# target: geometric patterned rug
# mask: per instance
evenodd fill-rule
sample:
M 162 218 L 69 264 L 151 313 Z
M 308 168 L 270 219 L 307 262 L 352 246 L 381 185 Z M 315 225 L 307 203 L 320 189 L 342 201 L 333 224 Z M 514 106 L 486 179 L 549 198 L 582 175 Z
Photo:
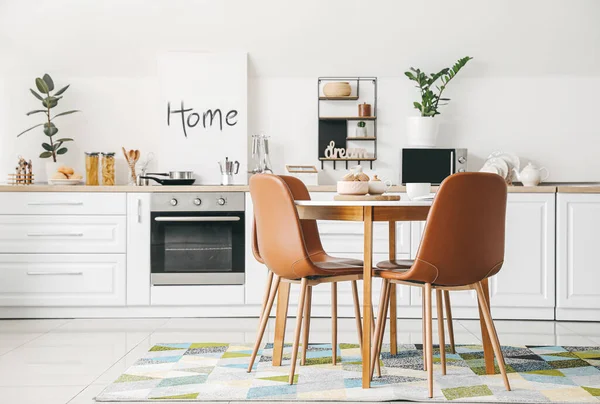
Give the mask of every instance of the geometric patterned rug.
M 371 389 L 361 389 L 361 359 L 358 344 L 338 344 L 338 362 L 336 366 L 331 365 L 331 344 L 310 344 L 307 353 L 307 366 L 296 366 L 296 384 L 288 385 L 291 346 L 285 345 L 282 367 L 271 366 L 272 344 L 266 344 L 260 352 L 251 373 L 246 372 L 253 344 L 201 343 L 157 344 L 97 397 L 96 401 L 119 401 L 128 402 L 151 401 L 235 401 L 246 400 L 269 401 L 385 401 L 394 400 L 427 401 L 427 374 L 423 370 L 421 344 L 399 345 L 399 354 L 392 356 L 385 345 L 381 357 L 382 377 L 374 379 Z M 545 346 L 503 347 L 512 392 L 505 391 L 500 375 L 485 375 L 482 347 L 477 345 L 460 345 L 456 354 L 447 354 L 447 375 L 442 377 L 439 366 L 439 348 L 434 349 L 434 401 L 530 403 L 563 402 L 575 403 L 588 402 L 600 403 L 600 347 Z

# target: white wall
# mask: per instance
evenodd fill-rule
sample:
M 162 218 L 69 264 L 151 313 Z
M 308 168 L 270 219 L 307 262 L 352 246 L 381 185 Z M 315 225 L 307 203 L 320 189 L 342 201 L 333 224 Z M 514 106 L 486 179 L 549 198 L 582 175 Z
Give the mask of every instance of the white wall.
M 379 77 L 378 160 L 374 167 L 384 176 L 398 179 L 400 149 L 405 141 L 405 117 L 414 113 L 410 107 L 417 94 L 402 74 L 410 65 L 431 71 L 451 64 L 455 59 L 467 55 L 475 57 L 447 90 L 452 102 L 443 112 L 442 143 L 470 148 L 470 169 L 478 169 L 486 155 L 493 150 L 515 151 L 524 160 L 549 167 L 552 181 L 589 181 L 600 180 L 599 135 L 596 113 L 600 88 L 600 24 L 600 2 L 592 0 L 473 0 L 437 1 L 260 0 L 173 0 L 169 1 L 115 0 L 8 0 L 0 3 L 0 182 L 14 166 L 18 153 L 30 158 L 39 153 L 44 134 L 35 131 L 15 140 L 15 135 L 38 120 L 23 114 L 38 106 L 28 91 L 35 77 L 49 71 L 59 84 L 72 83 L 60 108 L 82 108 L 83 114 L 64 117 L 59 128 L 62 134 L 77 138 L 65 159 L 82 170 L 84 150 L 117 150 L 122 147 L 158 152 L 156 58 L 157 52 L 240 50 L 249 53 L 248 133 L 263 131 L 271 135 L 272 162 L 280 172 L 285 163 L 317 164 L 316 78 L 321 75 L 366 75 Z M 332 182 L 343 173 L 329 168 L 321 175 L 321 182 Z M 121 162 L 121 183 L 126 179 L 125 167 Z

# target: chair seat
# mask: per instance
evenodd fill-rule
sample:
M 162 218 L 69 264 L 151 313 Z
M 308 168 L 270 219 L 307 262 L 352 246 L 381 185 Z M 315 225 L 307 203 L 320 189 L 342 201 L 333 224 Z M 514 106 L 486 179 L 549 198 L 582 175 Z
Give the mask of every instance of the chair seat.
M 383 270 L 404 270 L 403 272 L 411 268 L 414 263 L 414 260 L 388 260 L 377 263 L 377 268 Z
M 335 257 L 331 256 L 324 252 L 320 253 L 311 255 L 311 260 L 315 263 L 331 263 L 340 264 L 346 266 L 350 266 L 363 267 L 363 261 L 349 258 L 339 257 Z

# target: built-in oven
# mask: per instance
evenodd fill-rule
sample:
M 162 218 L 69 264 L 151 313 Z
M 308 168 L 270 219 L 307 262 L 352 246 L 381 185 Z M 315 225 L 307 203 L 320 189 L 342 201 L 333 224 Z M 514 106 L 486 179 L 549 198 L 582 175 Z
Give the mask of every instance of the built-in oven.
M 402 167 L 401 184 L 414 183 L 430 183 L 433 185 L 439 185 L 447 176 L 457 173 L 467 171 L 467 149 L 462 148 L 402 148 Z
M 229 192 L 225 193 L 153 193 L 151 197 L 151 281 L 153 285 L 221 285 L 244 284 L 245 274 L 245 204 L 243 192 Z

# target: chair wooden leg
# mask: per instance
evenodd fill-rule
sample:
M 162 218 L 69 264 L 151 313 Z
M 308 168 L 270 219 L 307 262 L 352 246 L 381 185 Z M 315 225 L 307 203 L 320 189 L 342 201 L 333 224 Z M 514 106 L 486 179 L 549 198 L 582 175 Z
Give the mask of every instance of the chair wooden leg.
M 337 283 L 333 282 L 331 285 L 331 294 L 332 326 L 332 364 L 335 366 L 337 362 Z
M 370 374 L 372 380 L 375 366 L 378 361 L 378 350 L 379 342 L 381 338 L 381 334 L 383 327 L 383 323 L 386 321 L 385 316 L 385 303 L 387 295 L 388 285 L 389 281 L 386 279 L 382 279 L 382 286 L 380 295 L 380 299 L 378 309 L 377 322 L 375 328 L 374 326 L 375 332 L 373 339 L 371 351 L 371 355 Z M 380 376 L 380 371 L 378 371 L 378 375 Z
M 444 297 L 445 308 L 446 314 L 446 318 L 448 330 L 449 339 L 450 347 L 450 351 L 452 354 L 456 354 L 455 344 L 454 339 L 453 322 L 451 308 L 450 297 L 448 289 L 443 291 Z
M 351 283 L 352 287 L 352 291 L 354 304 L 354 307 L 356 323 L 359 345 L 361 348 L 361 356 L 362 354 L 362 325 L 360 307 L 359 299 L 358 294 L 358 290 L 357 281 L 352 281 Z
M 287 322 L 287 317 L 288 311 L 290 290 L 291 284 L 287 282 L 280 282 L 277 292 L 277 304 L 274 339 L 273 343 L 272 366 L 281 366 L 283 355 L 285 334 Z
M 429 398 L 433 398 L 433 358 L 432 351 L 433 353 L 432 344 L 432 287 L 430 283 L 426 283 L 424 286 L 425 301 L 426 331 L 427 361 L 428 382 L 428 386 Z
M 375 338 L 374 340 L 375 334 L 375 319 L 373 310 L 373 306 L 371 304 L 371 344 L 374 344 Z M 376 361 L 376 365 L 379 372 L 380 370 L 380 365 L 379 361 Z M 372 378 L 372 373 L 371 371 L 370 377 Z
M 301 364 L 303 367 L 306 363 L 306 355 L 308 347 L 309 341 L 309 336 L 311 315 L 312 295 L 312 286 L 307 286 L 306 298 L 305 299 L 304 308 L 303 328 L 302 330 L 303 334 L 302 351 Z
M 390 308 L 391 295 L 392 289 L 397 285 L 388 282 L 386 291 L 386 295 L 384 301 L 384 308 L 381 327 L 380 332 L 380 337 L 377 342 L 377 346 L 376 359 L 379 365 L 379 360 L 381 353 L 386 326 L 388 309 Z M 378 366 L 378 377 L 381 377 L 381 371 L 380 366 Z
M 444 314 L 443 305 L 444 307 L 443 299 L 443 295 L 442 290 L 437 289 L 436 292 L 437 317 L 438 321 L 439 348 L 440 354 L 440 360 L 442 371 L 442 375 L 446 375 L 446 364 L 445 341 L 444 318 Z
M 391 283 L 390 297 L 389 301 L 390 311 L 389 309 L 390 317 L 390 355 L 397 355 L 397 344 L 398 346 L 397 337 L 397 284 Z
M 270 291 L 269 297 L 267 301 L 265 309 L 259 325 L 259 328 L 255 343 L 251 357 L 249 366 L 247 370 L 249 372 L 251 372 L 253 365 L 262 341 L 269 317 L 277 291 L 280 281 L 280 277 L 275 274 L 273 284 Z
M 289 383 L 291 386 L 294 382 L 294 377 L 299 345 L 301 328 L 302 326 L 302 320 L 304 307 L 304 303 L 307 291 L 307 278 L 302 278 L 301 283 L 301 288 L 298 305 L 297 315 L 296 322 L 296 326 L 294 334 L 294 340 L 293 345 L 289 379 Z
M 261 316 L 260 314 L 259 325 L 262 320 L 267 302 L 268 302 L 268 297 L 269 297 L 272 285 L 273 277 L 274 275 L 272 271 L 268 270 L 267 280 L 266 285 L 265 292 L 263 298 L 261 309 Z
M 505 387 L 507 391 L 511 390 L 506 371 L 503 355 L 498 337 L 485 296 L 481 283 L 477 283 L 474 285 L 477 292 L 479 305 L 480 305 L 480 314 L 482 315 L 485 322 L 488 333 L 490 337 L 494 353 L 495 354 L 499 369 L 503 379 Z
M 422 298 L 422 336 L 423 358 L 423 370 L 426 371 L 427 369 L 427 356 L 426 335 L 426 314 L 425 310 L 426 306 L 425 301 L 425 293 L 424 289 L 421 290 Z

